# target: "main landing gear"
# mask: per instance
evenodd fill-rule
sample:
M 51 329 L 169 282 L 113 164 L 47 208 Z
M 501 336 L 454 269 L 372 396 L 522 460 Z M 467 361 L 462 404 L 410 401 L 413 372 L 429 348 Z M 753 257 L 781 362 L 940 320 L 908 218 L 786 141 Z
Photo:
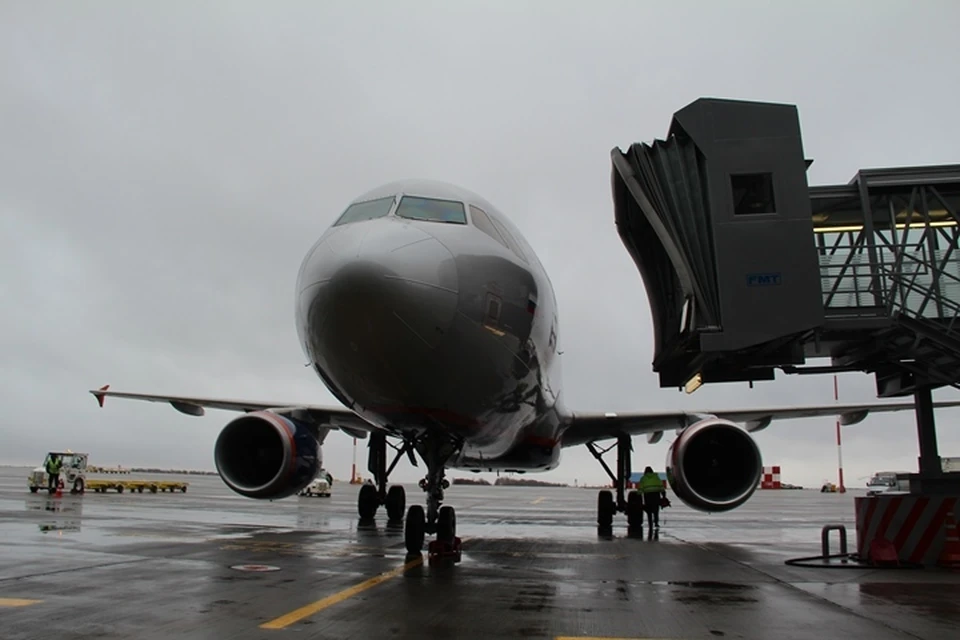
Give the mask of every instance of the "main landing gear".
M 452 506 L 442 505 L 445 489 L 449 488 L 449 481 L 444 478 L 446 462 L 458 451 L 458 445 L 448 438 L 426 434 L 416 439 L 406 439 L 400 448 L 390 444 L 383 433 L 370 433 L 368 470 L 374 475 L 375 484 L 365 484 L 361 487 L 358 498 L 358 510 L 361 520 L 372 520 L 380 506 L 385 505 L 390 523 L 398 523 L 404 520 L 405 491 L 402 485 L 393 485 L 387 490 L 388 477 L 402 456 L 406 454 L 412 465 L 418 466 L 414 453 L 418 453 L 427 466 L 427 475 L 418 485 L 427 495 L 427 506 L 412 505 L 407 509 L 404 530 L 405 547 L 409 554 L 420 554 L 427 534 L 436 534 L 436 540 L 430 543 L 429 552 L 431 556 L 453 556 L 459 560 L 459 540 L 456 536 L 456 515 Z M 388 444 L 398 452 L 387 468 L 386 457 Z
M 365 484 L 361 486 L 358 498 L 358 512 L 361 520 L 372 520 L 381 505 L 385 506 L 389 523 L 398 523 L 402 521 L 406 502 L 405 497 L 405 488 L 401 485 L 393 485 L 387 489 L 388 477 L 405 452 L 416 467 L 416 461 L 413 455 L 413 446 L 411 442 L 405 441 L 401 447 L 393 447 L 397 453 L 388 469 L 386 462 L 386 450 L 388 445 L 385 434 L 375 432 L 370 434 L 368 469 L 374 476 L 375 484 Z
M 593 442 L 588 442 L 586 446 L 598 461 L 613 481 L 616 498 L 610 490 L 601 490 L 598 495 L 598 514 L 597 518 L 598 536 L 612 536 L 613 516 L 618 512 L 627 514 L 628 523 L 628 536 L 641 538 L 644 519 L 642 496 L 638 491 L 630 491 L 629 497 L 625 497 L 626 489 L 631 473 L 631 460 L 632 442 L 629 435 L 620 434 L 615 444 L 600 451 Z M 615 447 L 617 451 L 617 468 L 615 474 L 601 457 Z

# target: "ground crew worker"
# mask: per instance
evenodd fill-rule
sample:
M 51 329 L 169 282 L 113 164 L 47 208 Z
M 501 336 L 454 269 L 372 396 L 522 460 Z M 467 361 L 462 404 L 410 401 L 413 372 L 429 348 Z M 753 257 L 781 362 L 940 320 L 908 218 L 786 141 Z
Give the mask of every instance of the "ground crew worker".
M 46 464 L 46 469 L 48 476 L 48 491 L 53 494 L 56 490 L 58 485 L 61 466 L 61 462 L 59 458 L 56 454 L 51 454 Z
M 662 479 L 653 470 L 650 466 L 647 466 L 639 482 L 639 488 L 643 496 L 644 511 L 646 511 L 649 527 L 659 529 L 659 513 L 661 505 L 661 499 L 667 496 L 666 495 Z

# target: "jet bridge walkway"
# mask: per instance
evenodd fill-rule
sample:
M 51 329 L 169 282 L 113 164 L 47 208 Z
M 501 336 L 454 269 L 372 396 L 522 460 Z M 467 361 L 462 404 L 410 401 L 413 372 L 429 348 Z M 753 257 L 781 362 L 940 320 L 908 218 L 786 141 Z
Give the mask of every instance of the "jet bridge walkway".
M 960 165 L 860 170 L 848 184 L 809 187 L 806 172 L 812 161 L 804 158 L 797 107 L 790 105 L 700 98 L 674 114 L 666 139 L 612 149 L 612 187 L 617 231 L 641 274 L 651 309 L 654 333 L 654 366 L 662 387 L 683 387 L 689 392 L 709 382 L 773 380 L 776 369 L 793 375 L 861 371 L 875 375 L 878 397 L 915 396 L 920 426 L 922 469 L 937 466 L 931 393 L 934 388 L 960 387 Z

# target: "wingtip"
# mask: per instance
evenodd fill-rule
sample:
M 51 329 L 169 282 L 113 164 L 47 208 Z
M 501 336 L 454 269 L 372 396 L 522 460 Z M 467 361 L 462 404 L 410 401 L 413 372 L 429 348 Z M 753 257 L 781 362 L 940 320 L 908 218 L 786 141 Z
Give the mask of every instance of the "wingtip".
M 104 392 L 108 390 L 111 385 L 108 384 L 101 387 L 97 390 L 91 390 L 90 392 L 94 395 L 97 400 L 99 405 L 101 408 L 104 406 L 104 402 L 106 395 Z

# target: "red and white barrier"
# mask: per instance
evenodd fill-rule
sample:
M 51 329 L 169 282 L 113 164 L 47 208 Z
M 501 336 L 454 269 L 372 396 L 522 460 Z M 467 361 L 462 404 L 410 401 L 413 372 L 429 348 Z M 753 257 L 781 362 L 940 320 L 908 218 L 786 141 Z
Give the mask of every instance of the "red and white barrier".
M 771 467 L 763 467 L 762 472 L 762 476 L 760 488 L 763 489 L 781 489 L 780 470 L 780 466 L 773 466 Z
M 937 563 L 945 542 L 946 517 L 949 512 L 957 513 L 960 500 L 957 496 L 926 496 L 906 495 L 862 497 L 855 498 L 857 542 L 857 553 L 866 559 L 873 540 L 885 539 L 894 545 L 899 561 L 933 566 Z

